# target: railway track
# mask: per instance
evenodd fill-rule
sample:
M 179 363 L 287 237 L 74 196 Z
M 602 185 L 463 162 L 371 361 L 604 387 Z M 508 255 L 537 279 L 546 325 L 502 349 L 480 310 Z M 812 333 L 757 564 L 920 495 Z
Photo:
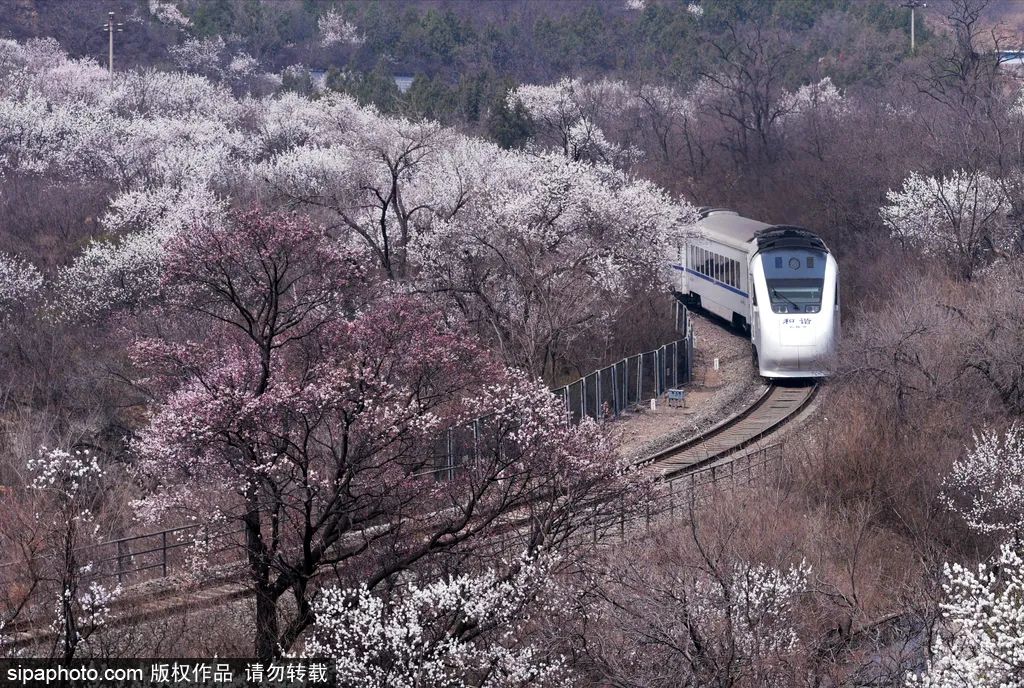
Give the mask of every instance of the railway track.
M 808 406 L 817 392 L 817 385 L 805 384 L 800 386 L 770 385 L 753 404 L 700 434 L 650 456 L 637 463 L 647 470 L 654 471 L 664 479 L 671 480 L 742 451 L 778 429 Z M 108 624 L 112 627 L 176 616 L 186 611 L 217 607 L 235 600 L 251 596 L 251 591 L 240 575 L 224 577 L 188 591 L 177 590 L 174 594 L 143 602 L 137 599 L 126 605 L 127 613 L 114 616 Z M 51 640 L 52 631 L 48 628 L 21 628 L 8 639 L 10 646 L 22 648 Z
M 671 479 L 686 472 L 723 458 L 747 447 L 776 430 L 797 415 L 810 404 L 818 389 L 816 384 L 798 385 L 772 385 L 752 404 L 739 413 L 727 419 L 698 435 L 652 455 L 639 462 L 640 465 L 666 479 Z

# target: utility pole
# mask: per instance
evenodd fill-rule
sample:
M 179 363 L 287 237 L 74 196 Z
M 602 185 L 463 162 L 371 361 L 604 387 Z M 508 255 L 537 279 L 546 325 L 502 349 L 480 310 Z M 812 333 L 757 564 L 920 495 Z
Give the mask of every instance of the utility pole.
M 108 33 L 108 69 L 111 82 L 113 81 L 114 57 L 114 32 L 123 32 L 124 23 L 114 23 L 115 13 L 111 10 L 108 14 L 108 19 L 105 25 L 98 28 L 102 29 L 106 29 Z
M 901 6 L 906 7 L 910 9 L 910 30 L 911 54 L 915 53 L 916 49 L 915 30 L 915 10 L 918 8 L 923 8 L 927 7 L 927 3 L 920 0 L 905 0 Z

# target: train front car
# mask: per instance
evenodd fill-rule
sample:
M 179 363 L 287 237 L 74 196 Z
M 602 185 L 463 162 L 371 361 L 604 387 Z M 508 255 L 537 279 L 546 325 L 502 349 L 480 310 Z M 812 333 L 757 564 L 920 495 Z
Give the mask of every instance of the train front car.
M 771 378 L 799 378 L 827 376 L 838 339 L 840 322 L 837 263 L 822 240 L 811 232 L 797 227 L 777 226 L 757 232 L 755 237 L 756 251 L 749 262 L 753 284 L 751 309 L 752 341 L 761 376 Z

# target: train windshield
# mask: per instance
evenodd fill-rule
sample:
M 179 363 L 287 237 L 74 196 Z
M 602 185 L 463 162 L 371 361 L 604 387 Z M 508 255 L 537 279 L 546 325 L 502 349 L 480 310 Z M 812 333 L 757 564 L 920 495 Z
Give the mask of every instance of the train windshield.
M 786 248 L 766 252 L 762 254 L 762 262 L 769 296 L 773 312 L 780 313 L 815 313 L 820 312 L 824 279 L 826 256 L 824 252 L 808 249 Z

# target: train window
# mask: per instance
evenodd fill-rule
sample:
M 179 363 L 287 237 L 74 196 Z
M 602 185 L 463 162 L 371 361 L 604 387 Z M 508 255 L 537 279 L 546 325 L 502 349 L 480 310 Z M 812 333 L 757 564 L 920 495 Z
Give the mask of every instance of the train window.
M 767 291 L 770 298 L 772 310 L 777 313 L 816 313 L 820 311 L 823 294 L 823 284 L 825 268 L 825 254 L 819 251 L 794 248 L 773 250 L 774 255 L 764 255 L 763 262 Z

